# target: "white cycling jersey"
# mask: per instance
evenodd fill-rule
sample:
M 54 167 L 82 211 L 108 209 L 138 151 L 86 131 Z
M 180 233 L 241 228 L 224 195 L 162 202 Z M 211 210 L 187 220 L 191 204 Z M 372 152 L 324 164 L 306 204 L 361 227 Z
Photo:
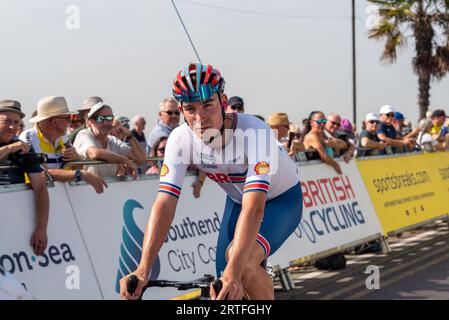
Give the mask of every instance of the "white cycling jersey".
M 234 113 L 234 123 L 231 136 L 225 146 L 220 148 L 214 148 L 206 144 L 196 136 L 186 123 L 173 130 L 168 139 L 165 152 L 164 163 L 161 170 L 159 192 L 167 193 L 179 198 L 184 177 L 189 165 L 194 165 L 200 170 L 206 173 L 208 177 L 218 183 L 227 194 L 237 203 L 241 203 L 243 194 L 247 192 L 265 192 L 268 200 L 275 198 L 291 188 L 300 181 L 297 167 L 288 155 L 284 148 L 278 144 L 273 132 L 267 124 L 252 115 Z

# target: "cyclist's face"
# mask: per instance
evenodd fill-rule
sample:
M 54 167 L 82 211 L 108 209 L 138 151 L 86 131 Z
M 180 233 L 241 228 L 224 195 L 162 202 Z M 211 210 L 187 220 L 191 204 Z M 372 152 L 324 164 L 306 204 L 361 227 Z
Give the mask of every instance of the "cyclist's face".
M 199 138 L 204 135 L 206 130 L 219 130 L 222 126 L 223 122 L 220 101 L 218 94 L 214 94 L 212 98 L 204 101 L 192 103 L 182 103 L 183 114 L 188 124 Z M 226 96 L 222 95 L 222 102 L 225 103 Z

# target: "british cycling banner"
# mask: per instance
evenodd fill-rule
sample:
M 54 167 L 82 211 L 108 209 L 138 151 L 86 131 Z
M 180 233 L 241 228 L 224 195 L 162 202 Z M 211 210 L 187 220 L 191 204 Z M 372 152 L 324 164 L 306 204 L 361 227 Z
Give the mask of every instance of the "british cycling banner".
M 355 163 L 352 161 L 348 164 L 343 162 L 339 163 L 343 171 L 342 175 L 337 174 L 333 168 L 324 164 L 307 164 L 299 166 L 299 171 L 301 179 L 301 185 L 303 196 L 303 214 L 300 224 L 295 231 L 278 251 L 268 260 L 274 265 L 285 267 L 293 260 L 319 253 L 368 237 L 381 234 L 382 230 L 374 209 Z

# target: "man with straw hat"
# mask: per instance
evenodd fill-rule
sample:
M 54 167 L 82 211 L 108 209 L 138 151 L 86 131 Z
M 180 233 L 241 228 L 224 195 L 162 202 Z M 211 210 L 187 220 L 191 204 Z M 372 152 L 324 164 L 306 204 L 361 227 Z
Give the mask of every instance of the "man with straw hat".
M 94 188 L 97 193 L 101 194 L 107 186 L 103 179 L 97 175 L 83 170 L 66 170 L 61 168 L 66 162 L 82 160 L 82 158 L 72 146 L 70 141 L 66 133 L 70 123 L 70 116 L 77 113 L 69 110 L 65 97 L 50 96 L 42 98 L 38 103 L 37 115 L 29 120 L 35 125 L 33 128 L 22 133 L 18 138 L 33 147 L 36 152 L 46 154 L 47 158 L 46 165 L 50 174 L 55 181 L 66 182 L 72 181 L 79 182 L 83 180 Z

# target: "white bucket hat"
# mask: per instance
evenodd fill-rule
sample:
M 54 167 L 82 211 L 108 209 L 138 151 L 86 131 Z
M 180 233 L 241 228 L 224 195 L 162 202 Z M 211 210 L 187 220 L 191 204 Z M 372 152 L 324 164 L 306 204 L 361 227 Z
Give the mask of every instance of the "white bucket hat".
M 30 123 L 38 123 L 49 118 L 57 116 L 66 115 L 71 115 L 78 114 L 78 112 L 72 111 L 69 110 L 65 97 L 48 96 L 50 97 L 45 97 L 39 100 L 37 107 L 37 116 L 30 119 Z

